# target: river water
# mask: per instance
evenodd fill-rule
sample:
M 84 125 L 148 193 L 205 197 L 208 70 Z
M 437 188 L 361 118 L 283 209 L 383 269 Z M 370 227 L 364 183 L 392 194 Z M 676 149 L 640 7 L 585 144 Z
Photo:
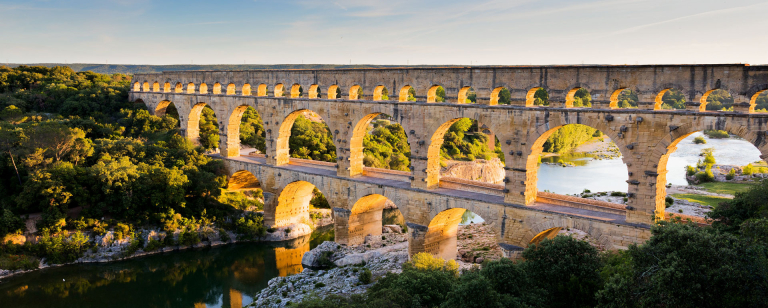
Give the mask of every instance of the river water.
M 628 192 L 628 183 L 627 167 L 620 158 L 607 160 L 597 160 L 587 157 L 549 157 L 541 160 L 545 162 L 554 162 L 558 160 L 571 162 L 577 166 L 573 167 L 564 167 L 557 165 L 541 164 L 538 173 L 538 190 L 564 194 L 577 194 L 588 188 L 591 192 L 608 191 L 617 191 Z M 667 182 L 677 185 L 688 185 L 685 176 L 685 165 L 695 165 L 700 158 L 699 154 L 703 148 L 714 148 L 714 154 L 717 164 L 742 166 L 760 160 L 760 151 L 748 141 L 733 136 L 726 139 L 716 139 L 707 137 L 700 132 L 696 132 L 679 143 L 676 151 L 668 158 L 667 170 Z M 693 138 L 703 136 L 707 139 L 707 144 L 693 144 Z
M 290 275 L 302 271 L 301 258 L 305 252 L 326 240 L 333 240 L 333 231 L 323 231 L 278 246 L 262 243 L 246 243 L 160 254 L 103 264 L 80 264 L 49 268 L 4 279 L 0 285 L 0 308 L 47 307 L 112 307 L 116 308 L 155 307 L 241 307 L 252 302 L 254 297 L 266 286 L 268 281 L 274 277 Z

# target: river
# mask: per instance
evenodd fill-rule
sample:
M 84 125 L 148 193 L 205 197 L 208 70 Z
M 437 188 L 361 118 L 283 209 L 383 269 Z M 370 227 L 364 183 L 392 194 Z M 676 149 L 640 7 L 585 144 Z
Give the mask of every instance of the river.
M 291 242 L 278 245 L 259 243 L 241 243 L 210 248 L 172 252 L 103 264 L 80 264 L 49 268 L 3 279 L 0 285 L 0 307 L 7 308 L 76 307 L 113 308 L 132 307 L 241 307 L 252 302 L 253 297 L 266 287 L 269 280 L 275 277 L 288 275 L 302 271 L 301 260 L 303 253 L 326 240 L 333 240 L 333 232 L 325 230 Z
M 598 160 L 587 157 L 565 157 L 550 157 L 542 159 L 543 162 L 553 162 L 560 160 L 575 163 L 575 167 L 564 167 L 557 165 L 541 164 L 538 173 L 538 190 L 564 194 L 575 194 L 587 189 L 594 192 L 603 191 L 617 191 L 628 192 L 628 183 L 627 167 L 620 158 L 607 160 Z M 685 176 L 685 165 L 695 165 L 700 158 L 699 154 L 703 148 L 714 148 L 714 154 L 717 164 L 728 165 L 744 165 L 760 160 L 760 151 L 748 141 L 734 136 L 726 139 L 717 139 L 706 137 L 700 131 L 686 138 L 679 143 L 676 151 L 668 158 L 667 170 L 667 182 L 677 185 L 688 185 Z M 707 144 L 693 144 L 693 138 L 703 136 L 707 139 Z

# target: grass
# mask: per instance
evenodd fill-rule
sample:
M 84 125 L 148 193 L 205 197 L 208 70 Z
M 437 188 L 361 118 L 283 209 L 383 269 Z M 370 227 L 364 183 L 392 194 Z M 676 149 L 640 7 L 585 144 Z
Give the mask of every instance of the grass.
M 722 194 L 735 195 L 735 193 L 747 191 L 753 184 L 736 183 L 720 182 L 708 182 L 700 185 L 699 186 L 703 187 L 706 191 L 714 193 Z
M 672 194 L 672 197 L 684 200 L 714 207 L 717 207 L 720 202 L 731 200 L 730 198 L 721 197 L 709 196 L 694 194 Z

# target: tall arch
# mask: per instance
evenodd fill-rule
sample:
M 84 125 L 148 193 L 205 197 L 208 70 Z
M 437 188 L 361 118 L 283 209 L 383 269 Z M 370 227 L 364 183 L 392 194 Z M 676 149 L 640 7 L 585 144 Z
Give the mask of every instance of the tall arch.
M 200 132 L 199 127 L 199 122 L 203 109 L 207 105 L 204 103 L 196 103 L 192 108 L 188 117 L 186 131 L 185 129 L 187 139 L 192 140 L 190 141 L 196 142 L 199 140 L 199 136 Z
M 316 99 L 320 97 L 320 95 L 321 95 L 319 86 L 316 84 L 311 84 L 309 90 L 309 98 L 312 99 Z
M 246 110 L 248 109 L 249 105 L 241 105 L 236 107 L 230 115 L 227 121 L 227 125 L 225 129 L 226 133 L 225 147 L 226 151 L 222 151 L 222 154 L 227 157 L 235 157 L 240 156 L 241 143 L 240 136 L 240 126 L 242 119 L 242 117 Z
M 226 95 L 235 95 L 236 93 L 236 87 L 234 83 L 227 84 Z
M 336 227 L 340 230 L 336 234 L 336 242 L 340 244 L 344 244 L 352 246 L 364 244 L 366 236 L 377 236 L 382 234 L 383 220 L 383 211 L 387 204 L 388 199 L 382 195 L 376 194 L 371 194 L 358 199 L 352 207 L 347 221 L 346 226 L 342 223 Z
M 220 95 L 221 93 L 221 84 L 218 82 L 214 83 L 212 93 L 212 94 L 216 95 Z
M 328 99 L 336 99 L 340 98 L 340 93 L 341 91 L 338 85 L 331 85 L 328 90 Z
M 296 181 L 285 186 L 280 193 L 277 204 L 271 212 L 269 207 L 265 207 L 265 224 L 274 228 L 289 226 L 293 224 L 311 222 L 309 215 L 309 208 L 310 202 L 313 196 L 314 185 L 305 181 Z
M 280 128 L 278 134 L 275 158 L 275 165 L 281 165 L 288 164 L 290 156 L 290 140 L 293 126 L 297 119 L 305 113 L 311 111 L 307 109 L 302 109 L 291 112 L 280 125 Z M 334 144 L 333 153 L 332 157 L 335 157 L 335 141 Z
M 436 215 L 429 223 L 427 232 L 424 239 L 424 251 L 435 256 L 448 260 L 456 259 L 458 248 L 458 240 L 457 236 L 459 223 L 461 222 L 462 216 L 466 210 L 462 208 L 451 208 L 443 211 Z
M 302 89 L 301 85 L 297 84 L 293 84 L 290 91 L 290 97 L 293 98 L 297 98 L 301 97 L 302 93 Z
M 251 85 L 247 83 L 242 86 L 242 95 L 247 96 L 251 96 L 252 94 Z
M 177 82 L 175 86 L 174 91 L 176 93 L 182 93 L 183 91 L 183 87 L 181 82 Z
M 362 87 L 358 85 L 355 85 L 351 87 L 349 91 L 349 100 L 356 100 L 360 99 L 362 95 L 361 96 L 362 91 Z
M 206 83 L 201 83 L 199 90 L 199 93 L 202 94 L 208 94 L 208 87 Z
M 427 156 L 427 166 L 426 170 L 427 174 L 426 181 L 426 186 L 429 188 L 433 188 L 439 186 L 440 172 L 441 167 L 440 164 L 440 151 L 444 141 L 444 137 L 449 128 L 455 123 L 463 118 L 456 118 L 446 122 L 439 126 L 430 139 Z
M 194 94 L 195 92 L 195 84 L 191 82 L 187 84 L 187 93 L 190 94 Z
M 165 82 L 163 86 L 163 92 L 167 93 L 171 92 L 171 86 L 170 82 Z
M 283 97 L 284 95 L 284 87 L 282 83 L 279 83 L 275 85 L 274 92 L 274 97 Z
M 382 113 L 371 113 L 362 118 L 355 126 L 350 143 L 350 152 L 349 157 L 350 165 L 349 176 L 353 176 L 362 175 L 364 167 L 363 161 L 364 157 L 363 148 L 363 141 L 367 132 L 368 127 L 373 119 Z
M 399 102 L 402 102 L 415 101 L 415 89 L 409 85 L 406 85 L 401 88 L 399 95 Z

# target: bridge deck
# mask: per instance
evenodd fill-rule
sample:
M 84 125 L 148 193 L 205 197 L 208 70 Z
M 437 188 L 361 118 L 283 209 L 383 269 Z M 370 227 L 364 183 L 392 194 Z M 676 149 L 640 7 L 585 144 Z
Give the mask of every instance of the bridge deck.
M 627 224 L 625 215 L 615 214 L 592 210 L 552 204 L 544 202 L 537 202 L 532 205 L 526 206 L 526 208 L 549 212 L 581 217 L 608 222 L 623 224 Z M 455 189 L 439 188 L 428 190 L 432 193 L 486 202 L 506 205 L 502 196 L 492 195 Z M 319 162 L 315 165 L 310 161 L 303 160 L 300 162 L 292 162 L 288 165 L 276 166 L 269 166 L 273 167 L 330 177 L 337 177 L 336 171 L 330 170 Z M 416 190 L 420 190 L 411 187 L 409 182 L 381 178 L 368 176 L 359 176 L 347 180 L 349 180 L 403 189 Z M 222 159 L 232 160 L 266 165 L 266 159 L 262 157 L 252 156 L 248 156 L 248 152 L 252 151 L 252 149 L 242 149 L 240 157 L 234 157 L 224 158 L 217 154 L 212 156 Z M 514 206 L 525 207 L 522 205 L 510 205 Z

